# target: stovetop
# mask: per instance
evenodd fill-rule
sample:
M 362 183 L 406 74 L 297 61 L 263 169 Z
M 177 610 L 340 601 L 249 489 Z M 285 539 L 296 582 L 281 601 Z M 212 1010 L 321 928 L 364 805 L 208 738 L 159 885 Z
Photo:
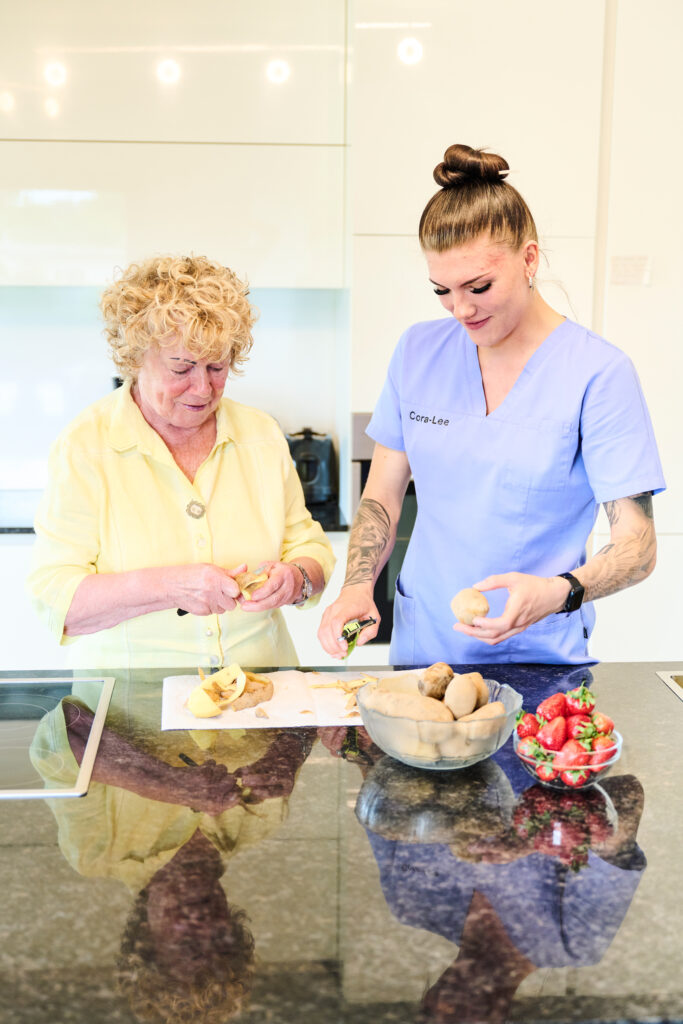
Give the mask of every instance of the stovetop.
M 0 799 L 23 799 L 52 797 L 75 797 L 84 795 L 87 791 L 114 683 L 114 677 L 92 677 L 78 681 L 100 684 L 99 693 L 86 747 L 75 782 L 59 784 L 58 777 L 63 756 L 48 749 L 40 737 L 39 727 L 48 715 L 54 713 L 62 701 L 71 694 L 74 680 L 70 677 L 37 676 L 24 678 L 7 678 L 0 681 Z M 33 762 L 39 762 L 47 771 L 51 780 L 49 789 Z

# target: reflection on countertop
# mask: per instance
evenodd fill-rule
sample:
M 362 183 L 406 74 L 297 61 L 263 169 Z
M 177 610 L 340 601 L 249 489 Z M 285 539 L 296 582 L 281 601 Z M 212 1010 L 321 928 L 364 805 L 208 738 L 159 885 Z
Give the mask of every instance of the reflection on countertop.
M 361 728 L 159 731 L 162 670 L 113 673 L 117 678 L 88 796 L 80 799 L 6 803 L 0 807 L 4 934 L 0 1018 L 8 1023 L 133 1021 L 386 1024 L 516 1021 L 672 1021 L 682 1017 L 680 899 L 673 884 L 681 806 L 679 742 L 662 724 L 680 713 L 680 703 L 655 673 L 676 665 L 590 665 L 585 667 L 499 665 L 497 677 L 524 693 L 526 707 L 586 679 L 625 737 L 622 760 L 600 788 L 566 794 L 542 788 L 523 772 L 508 743 L 495 757 L 460 772 L 430 772 L 402 766 L 376 748 Z M 77 770 L 86 732 L 90 696 L 79 672 L 68 697 L 42 720 L 33 758 L 48 787 Z

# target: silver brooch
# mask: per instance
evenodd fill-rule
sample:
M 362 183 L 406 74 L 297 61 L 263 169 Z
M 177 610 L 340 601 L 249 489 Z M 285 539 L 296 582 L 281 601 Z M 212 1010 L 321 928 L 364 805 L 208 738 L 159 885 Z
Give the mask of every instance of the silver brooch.
M 206 507 L 200 502 L 195 500 L 191 500 L 186 507 L 186 512 L 191 518 L 200 519 L 205 515 Z

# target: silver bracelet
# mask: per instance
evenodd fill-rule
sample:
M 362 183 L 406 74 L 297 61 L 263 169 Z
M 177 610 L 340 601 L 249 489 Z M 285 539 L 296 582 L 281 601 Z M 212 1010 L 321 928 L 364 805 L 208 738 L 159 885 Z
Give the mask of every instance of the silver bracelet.
M 298 563 L 290 563 L 293 565 L 301 572 L 303 578 L 302 587 L 302 593 L 300 599 L 293 602 L 293 606 L 299 606 L 304 604 L 313 594 L 313 584 L 306 570 Z

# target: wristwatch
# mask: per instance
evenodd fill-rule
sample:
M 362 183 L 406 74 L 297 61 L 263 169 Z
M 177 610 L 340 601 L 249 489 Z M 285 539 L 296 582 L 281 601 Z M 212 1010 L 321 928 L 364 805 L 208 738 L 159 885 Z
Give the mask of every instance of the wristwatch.
M 309 576 L 303 566 L 298 563 L 292 563 L 301 573 L 303 578 L 301 598 L 297 601 L 293 602 L 294 606 L 299 606 L 304 604 L 313 594 L 313 585 Z
M 562 573 L 556 575 L 569 581 L 571 588 L 564 605 L 558 613 L 569 613 L 575 611 L 580 608 L 584 598 L 584 588 L 577 578 L 570 573 Z

